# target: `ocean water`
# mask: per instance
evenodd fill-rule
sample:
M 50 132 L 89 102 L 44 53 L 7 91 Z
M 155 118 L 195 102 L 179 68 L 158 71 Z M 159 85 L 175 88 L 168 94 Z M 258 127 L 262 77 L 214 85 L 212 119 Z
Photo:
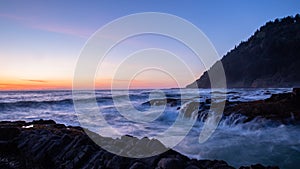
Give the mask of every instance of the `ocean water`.
M 192 158 L 203 159 L 216 159 L 223 160 L 236 167 L 259 163 L 266 165 L 277 165 L 283 168 L 294 168 L 300 165 L 300 126 L 296 125 L 286 125 L 275 123 L 271 121 L 257 118 L 250 122 L 246 123 L 241 123 L 244 117 L 236 115 L 222 118 L 213 134 L 204 143 L 199 143 L 199 136 L 203 128 L 205 121 L 202 115 L 201 108 L 199 115 L 197 112 L 190 115 L 186 115 L 186 105 L 192 102 L 206 103 L 199 106 L 209 106 L 211 95 L 211 90 L 207 89 L 175 89 L 153 90 L 142 90 L 116 91 L 112 94 L 110 90 L 98 90 L 94 91 L 95 99 L 83 91 L 77 100 L 81 103 L 86 104 L 88 108 L 84 116 L 89 117 L 89 109 L 102 115 L 105 119 L 99 120 L 93 116 L 83 119 L 79 118 L 77 110 L 74 106 L 72 91 L 0 91 L 0 120 L 5 121 L 22 120 L 29 121 L 43 119 L 52 119 L 59 123 L 76 126 L 83 125 L 91 130 L 101 134 L 109 134 L 114 137 L 113 133 L 105 133 L 107 124 L 112 127 L 121 135 L 129 134 L 140 138 L 145 136 L 153 138 L 174 126 L 176 119 L 180 118 L 184 120 L 171 132 L 181 133 L 181 130 L 185 130 L 186 124 L 192 121 L 193 123 L 187 134 L 174 149 Z M 241 101 L 241 102 L 265 99 L 276 93 L 290 92 L 292 89 L 227 89 L 227 92 L 219 91 L 220 95 L 226 94 L 226 98 L 231 101 Z M 167 99 L 171 102 L 161 102 L 162 99 Z M 97 106 L 93 105 L 89 106 L 94 100 Z M 107 122 L 105 126 L 103 120 Z

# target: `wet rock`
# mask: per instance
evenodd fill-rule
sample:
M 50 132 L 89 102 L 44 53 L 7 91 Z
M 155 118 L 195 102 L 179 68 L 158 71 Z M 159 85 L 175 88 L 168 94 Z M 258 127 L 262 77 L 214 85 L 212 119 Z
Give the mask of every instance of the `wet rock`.
M 55 124 L 57 123 L 53 120 L 45 120 L 41 119 L 39 120 L 35 120 L 29 124 Z
M 10 154 L 0 153 L 0 168 L 3 169 L 23 169 L 26 165 L 22 159 L 18 158 L 18 155 L 16 154 Z
M 147 168 L 143 163 L 139 162 L 135 162 L 132 166 L 131 165 L 129 169 L 146 169 Z
M 123 152 L 148 153 L 154 152 L 157 150 L 165 150 L 164 153 L 145 158 L 132 158 L 122 157 L 111 153 L 103 149 L 96 144 L 84 133 L 82 128 L 69 126 L 65 127 L 52 121 L 39 120 L 38 122 L 27 123 L 20 125 L 18 123 L 10 122 L 0 123 L 0 168 L 28 169 L 35 168 L 42 169 L 47 168 L 62 168 L 66 169 L 81 168 L 85 169 L 94 168 L 107 168 L 116 169 L 120 168 L 141 169 L 150 169 L 154 168 L 167 169 L 186 168 L 191 169 L 216 168 L 230 169 L 233 168 L 223 161 L 199 160 L 192 160 L 174 150 L 168 149 L 157 140 L 146 138 L 140 139 L 130 136 L 124 136 L 119 139 L 106 138 L 86 130 L 93 138 L 110 146 L 125 145 Z M 27 126 L 36 123 L 30 128 L 24 128 L 21 126 Z
M 20 129 L 12 127 L 0 127 L 0 140 L 10 140 L 18 136 L 20 133 L 21 132 Z
M 53 127 L 60 129 L 62 128 L 66 128 L 67 127 L 63 124 L 55 124 Z
M 300 119 L 300 100 L 297 96 L 298 88 L 294 92 L 290 93 L 273 94 L 270 98 L 263 100 L 248 102 L 244 102 L 234 103 L 226 102 L 225 110 L 224 111 L 224 115 L 227 116 L 234 114 L 241 114 L 246 116 L 248 118 L 244 122 L 248 122 L 256 118 L 261 118 L 268 119 L 279 122 L 284 124 L 299 123 Z
M 175 158 L 162 158 L 159 162 L 157 168 L 158 169 L 180 169 L 184 168 L 183 162 Z
M 200 169 L 200 168 L 194 165 L 191 165 L 185 168 L 186 169 Z
M 297 96 L 300 96 L 300 88 L 293 88 L 293 89 L 292 93 Z
M 122 158 L 118 156 L 114 156 L 111 160 L 109 160 L 106 166 L 107 168 L 120 169 L 125 168 L 126 166 L 126 164 L 122 163 L 123 158 L 122 160 Z
M 11 121 L 13 122 L 9 121 L 0 121 L 0 125 L 2 126 L 6 126 L 4 125 L 6 124 L 10 126 L 19 126 L 20 127 L 25 125 L 27 123 L 24 121 Z
M 253 165 L 245 167 L 243 166 L 238 169 L 279 169 L 279 167 L 271 166 L 264 167 L 264 166 L 260 164 L 255 164 L 257 165 Z
M 142 105 L 146 105 L 151 106 L 149 105 L 158 106 L 168 105 L 172 107 L 179 105 L 180 105 L 181 101 L 181 99 L 167 98 L 165 99 L 153 99 L 142 104 Z
M 211 99 L 206 99 L 205 102 L 205 104 L 211 104 Z
M 197 111 L 201 108 L 199 107 L 204 105 L 199 102 L 197 102 L 193 101 L 189 103 L 184 107 L 183 111 L 184 113 L 184 117 L 188 118 L 192 118 L 194 116 L 192 115 L 196 115 L 194 113 L 195 111 L 199 112 Z
M 202 161 L 198 162 L 198 165 L 202 168 L 220 169 L 234 169 L 234 168 L 228 165 L 225 161 L 219 160 L 212 160 L 214 161 L 208 160 L 201 160 Z

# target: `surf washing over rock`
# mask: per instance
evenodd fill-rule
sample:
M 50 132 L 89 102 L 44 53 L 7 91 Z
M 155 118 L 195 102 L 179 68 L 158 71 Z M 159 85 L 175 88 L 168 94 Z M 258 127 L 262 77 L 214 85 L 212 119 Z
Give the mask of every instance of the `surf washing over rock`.
M 227 97 L 226 105 L 224 114 L 216 130 L 210 138 L 204 143 L 200 144 L 198 141 L 203 125 L 206 120 L 211 103 L 215 101 L 211 97 L 211 89 L 169 89 L 163 90 L 166 97 L 161 99 L 149 100 L 149 95 L 152 90 L 129 90 L 129 96 L 133 105 L 147 115 L 156 114 L 155 107 L 160 111 L 162 100 L 167 104 L 163 113 L 150 123 L 146 123 L 129 121 L 121 115 L 114 106 L 110 91 L 102 90 L 96 91 L 96 99 L 101 112 L 104 116 L 108 123 L 119 131 L 124 135 L 129 135 L 141 139 L 145 137 L 150 139 L 154 138 L 158 133 L 162 132 L 172 125 L 176 118 L 182 118 L 187 120 L 194 119 L 198 119 L 188 134 L 174 149 L 187 157 L 200 160 L 204 159 L 219 160 L 224 160 L 230 165 L 236 167 L 252 165 L 258 163 L 265 165 L 278 166 L 284 168 L 293 168 L 293 166 L 298 165 L 300 160 L 298 155 L 300 150 L 300 130 L 298 114 L 299 110 L 297 106 L 294 107 L 292 117 L 290 112 L 282 112 L 278 115 L 274 114 L 264 114 L 260 113 L 259 108 L 263 107 L 261 104 L 273 105 L 271 104 L 295 105 L 294 99 L 298 99 L 298 95 L 292 94 L 293 89 L 287 88 L 280 89 L 228 89 L 226 93 Z M 22 120 L 29 122 L 33 120 L 46 119 L 51 119 L 63 124 L 73 126 L 81 125 L 78 121 L 73 107 L 73 103 L 65 100 L 72 99 L 71 91 L 8 91 L 6 92 L 1 92 L 0 99 L 2 108 L 1 119 L 9 121 Z M 106 131 L 100 123 L 92 123 L 87 127 L 93 132 Z M 243 111 L 244 104 L 248 104 L 255 108 L 259 112 L 252 117 L 250 112 Z M 85 103 L 91 99 L 83 94 L 82 98 Z M 190 111 L 187 109 L 194 110 L 193 105 L 199 105 L 197 111 Z M 150 106 L 154 108 L 152 112 L 147 112 Z M 121 91 L 119 98 L 126 98 Z M 192 97 L 196 91 L 200 97 Z M 219 95 L 226 94 L 220 91 Z M 297 93 L 296 89 L 293 93 Z M 37 130 L 35 126 L 33 130 Z

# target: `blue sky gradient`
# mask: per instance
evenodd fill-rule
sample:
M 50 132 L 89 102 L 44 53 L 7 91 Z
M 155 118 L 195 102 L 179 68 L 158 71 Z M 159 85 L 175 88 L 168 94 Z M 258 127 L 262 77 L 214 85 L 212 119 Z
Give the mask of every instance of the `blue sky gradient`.
M 110 1 L 91 1 L 87 2 L 66 0 L 67 1 L 38 1 L 28 0 L 24 1 L 8 0 L 0 0 L 0 23 L 1 27 L 0 36 L 0 73 L 2 88 L 9 88 L 9 83 L 14 84 L 21 83 L 22 80 L 42 80 L 52 82 L 59 85 L 64 82 L 69 83 L 72 79 L 73 71 L 76 61 L 81 49 L 89 37 L 102 26 L 113 20 L 126 15 L 141 12 L 161 12 L 176 15 L 189 21 L 195 25 L 204 32 L 214 45 L 218 53 L 222 56 L 241 42 L 248 39 L 258 28 L 270 20 L 300 13 L 300 2 L 289 0 L 284 1 L 280 0 L 258 1 L 259 0 L 245 1 L 235 0 L 227 1 L 223 0 L 197 1 L 193 1 L 189 0 L 185 1 L 161 1 L 157 0 L 147 1 L 146 0 L 134 1 L 125 0 L 121 1 L 112 0 Z M 200 77 L 203 70 L 198 72 Z

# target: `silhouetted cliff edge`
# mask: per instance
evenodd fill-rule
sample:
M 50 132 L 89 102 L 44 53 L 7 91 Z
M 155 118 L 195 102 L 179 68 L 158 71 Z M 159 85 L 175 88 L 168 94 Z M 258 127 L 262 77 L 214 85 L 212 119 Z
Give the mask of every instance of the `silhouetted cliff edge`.
M 227 86 L 231 88 L 238 87 L 291 87 L 300 85 L 300 15 L 298 14 L 294 17 L 289 16 L 281 19 L 268 22 L 258 30 L 245 42 L 242 42 L 236 47 L 225 55 L 221 60 L 225 71 L 227 82 Z M 191 84 L 187 85 L 188 88 L 210 88 L 210 84 L 207 70 L 200 78 Z M 208 71 L 211 71 L 216 68 L 215 63 Z

